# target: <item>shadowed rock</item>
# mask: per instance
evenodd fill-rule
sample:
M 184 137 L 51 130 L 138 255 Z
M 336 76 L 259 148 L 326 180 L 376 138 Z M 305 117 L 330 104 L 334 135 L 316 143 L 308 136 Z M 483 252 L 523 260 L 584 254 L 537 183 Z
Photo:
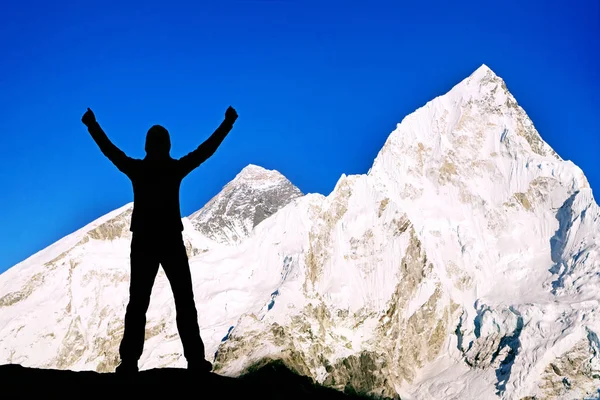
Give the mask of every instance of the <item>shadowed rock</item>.
M 132 397 L 148 399 L 153 398 L 171 398 L 180 394 L 202 399 L 243 399 L 247 398 L 266 399 L 308 399 L 312 400 L 327 399 L 369 399 L 366 397 L 352 396 L 335 390 L 315 385 L 309 378 L 297 375 L 279 363 L 274 363 L 235 379 L 211 373 L 202 375 L 189 372 L 185 369 L 165 368 L 140 371 L 132 377 L 125 377 L 112 373 L 100 373 L 92 371 L 77 371 L 28 368 L 16 364 L 0 365 L 0 382 L 2 382 L 2 394 L 8 398 L 13 395 L 17 398 L 86 398 L 90 397 L 103 399 Z

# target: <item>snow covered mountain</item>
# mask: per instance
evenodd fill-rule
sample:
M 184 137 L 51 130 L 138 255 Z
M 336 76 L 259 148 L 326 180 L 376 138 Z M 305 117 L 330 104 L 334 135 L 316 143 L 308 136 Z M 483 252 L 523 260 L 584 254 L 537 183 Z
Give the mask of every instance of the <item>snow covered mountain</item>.
M 205 210 L 184 221 L 202 336 L 217 373 L 233 376 L 274 359 L 281 359 L 291 368 L 327 386 L 388 398 L 417 399 L 570 399 L 597 398 L 600 394 L 600 299 L 599 210 L 583 172 L 571 162 L 562 159 L 545 143 L 499 77 L 484 65 L 444 95 L 433 100 L 403 119 L 387 139 L 367 175 L 342 176 L 329 196 L 313 194 L 298 197 L 286 183 L 286 196 L 266 195 L 268 199 L 285 198 L 287 203 L 256 226 L 252 212 L 255 189 L 216 197 Z M 130 204 L 79 230 L 0 275 L 0 363 L 80 370 L 112 371 L 116 365 L 127 296 L 129 240 L 123 226 Z M 161 271 L 155 285 L 148 315 L 145 350 L 140 361 L 141 369 L 185 365 L 175 326 L 174 306 L 168 284 Z M 210 226 L 202 233 L 194 229 L 194 220 Z
M 217 242 L 227 244 L 237 244 L 248 237 L 254 227 L 295 198 L 302 196 L 302 192 L 277 171 L 269 170 L 253 165 L 249 165 L 242 170 L 220 193 L 209 201 L 206 206 L 189 217 L 195 229 Z

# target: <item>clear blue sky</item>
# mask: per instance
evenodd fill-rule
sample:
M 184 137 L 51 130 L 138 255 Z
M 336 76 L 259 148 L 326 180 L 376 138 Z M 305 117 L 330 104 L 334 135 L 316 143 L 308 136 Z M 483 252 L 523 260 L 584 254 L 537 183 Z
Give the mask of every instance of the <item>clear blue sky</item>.
M 238 110 L 239 120 L 216 154 L 183 182 L 181 196 L 184 216 L 200 208 L 248 163 L 279 170 L 304 192 L 330 193 L 341 174 L 366 173 L 389 133 L 402 118 L 436 96 L 441 95 L 484 63 L 501 76 L 544 138 L 563 157 L 582 167 L 594 189 L 600 187 L 600 170 L 597 163 L 600 146 L 600 13 L 598 0 L 556 1 L 468 1 L 389 1 L 227 0 L 178 2 L 44 1 L 17 0 L 1 3 L 0 20 L 0 272 L 100 216 L 133 200 L 130 182 L 100 152 L 79 119 L 87 107 L 91 107 L 110 138 L 130 156 L 142 158 L 145 133 L 152 124 L 162 124 L 172 133 L 172 156 L 179 157 L 194 149 L 219 125 L 229 104 Z

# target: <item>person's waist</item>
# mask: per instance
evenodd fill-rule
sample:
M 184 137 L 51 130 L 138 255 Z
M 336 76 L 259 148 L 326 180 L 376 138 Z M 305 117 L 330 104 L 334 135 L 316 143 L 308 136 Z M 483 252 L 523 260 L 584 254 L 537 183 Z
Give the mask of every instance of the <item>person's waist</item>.
M 137 209 L 134 205 L 133 212 L 133 216 L 138 215 L 152 216 L 156 218 L 171 218 L 175 216 L 180 218 L 180 212 L 179 208 L 175 208 L 171 206 L 157 206 L 149 207 L 145 206 L 145 207 L 138 206 Z

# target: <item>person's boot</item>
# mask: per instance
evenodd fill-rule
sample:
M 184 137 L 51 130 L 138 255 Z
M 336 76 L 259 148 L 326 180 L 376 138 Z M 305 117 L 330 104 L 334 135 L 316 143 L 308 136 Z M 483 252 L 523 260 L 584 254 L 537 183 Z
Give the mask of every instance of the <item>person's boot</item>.
M 208 361 L 206 359 L 202 358 L 203 359 L 195 360 L 189 360 L 188 363 L 187 370 L 194 373 L 210 373 L 212 369 L 212 364 Z
M 138 372 L 138 368 L 137 361 L 122 360 L 120 365 L 118 366 L 117 367 L 115 372 L 120 375 L 127 375 L 134 374 Z

